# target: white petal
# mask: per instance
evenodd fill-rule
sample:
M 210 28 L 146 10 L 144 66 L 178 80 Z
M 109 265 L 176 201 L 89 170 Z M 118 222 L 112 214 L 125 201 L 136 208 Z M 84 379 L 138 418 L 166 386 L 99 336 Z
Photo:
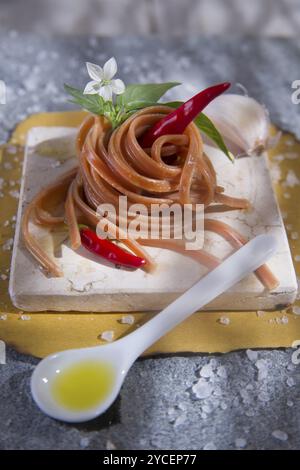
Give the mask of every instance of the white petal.
M 125 85 L 123 81 L 119 79 L 116 79 L 111 81 L 111 86 L 113 93 L 117 94 L 118 95 L 124 93 L 125 89 Z
M 103 78 L 103 69 L 98 65 L 88 62 L 86 62 L 86 64 L 89 76 L 94 80 L 97 81 L 101 81 Z
M 116 61 L 114 57 L 112 57 L 104 64 L 103 71 L 103 79 L 108 80 L 112 79 L 116 73 L 117 71 L 117 65 Z
M 83 94 L 97 94 L 99 91 L 100 85 L 98 81 L 93 81 L 95 80 L 88 82 L 83 92 Z
M 110 85 L 104 85 L 106 86 L 102 86 L 99 91 L 99 95 L 103 97 L 104 101 L 111 101 L 112 99 L 112 89 Z

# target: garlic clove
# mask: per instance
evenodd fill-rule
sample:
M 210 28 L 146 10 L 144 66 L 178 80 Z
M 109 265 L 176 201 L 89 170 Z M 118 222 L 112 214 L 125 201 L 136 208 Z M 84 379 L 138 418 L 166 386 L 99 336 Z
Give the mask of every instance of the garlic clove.
M 212 121 L 222 135 L 226 144 L 231 152 L 238 156 L 246 154 L 260 154 L 273 143 L 269 135 L 270 125 L 269 115 L 267 109 L 251 97 L 234 94 L 220 95 L 205 108 L 205 113 Z

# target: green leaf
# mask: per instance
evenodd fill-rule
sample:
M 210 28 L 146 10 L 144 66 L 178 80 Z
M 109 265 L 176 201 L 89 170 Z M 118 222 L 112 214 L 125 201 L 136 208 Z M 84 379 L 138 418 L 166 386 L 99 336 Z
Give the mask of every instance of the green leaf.
M 169 82 L 165 83 L 159 83 L 137 84 L 128 85 L 126 88 L 124 93 L 116 98 L 117 105 L 123 106 L 127 109 L 139 109 L 135 107 L 139 104 L 139 108 L 141 105 L 141 103 L 147 103 L 156 104 L 159 99 L 170 89 L 181 84 L 178 82 Z
M 228 149 L 224 141 L 222 136 L 213 123 L 204 113 L 200 113 L 194 121 L 198 128 L 210 138 L 229 159 L 234 163 L 234 157 L 232 153 Z
M 98 95 L 94 95 L 84 94 L 81 90 L 77 89 L 65 84 L 64 87 L 67 93 L 71 95 L 73 99 L 69 101 L 78 105 L 90 112 L 94 114 L 104 114 L 104 102 L 102 98 Z
M 161 104 L 163 104 L 170 107 L 175 108 L 177 108 L 185 102 L 181 101 L 173 101 L 171 102 L 166 102 Z
M 200 113 L 195 119 L 194 121 L 197 126 L 209 139 L 213 141 L 222 152 L 234 163 L 234 156 L 228 149 L 224 141 L 222 136 L 211 120 L 203 113 Z M 175 101 L 173 102 L 163 103 L 166 105 L 174 108 L 178 108 L 184 102 L 180 101 Z
M 129 105 L 124 106 L 124 107 L 126 111 L 136 111 L 147 107 L 156 106 L 159 104 L 163 104 L 165 103 L 160 103 L 149 101 L 137 101 L 133 102 Z

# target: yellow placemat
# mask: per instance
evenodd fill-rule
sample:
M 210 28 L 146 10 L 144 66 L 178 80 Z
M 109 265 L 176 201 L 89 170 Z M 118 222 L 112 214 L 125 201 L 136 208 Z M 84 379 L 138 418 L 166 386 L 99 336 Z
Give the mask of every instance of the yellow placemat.
M 0 338 L 21 352 L 41 357 L 53 352 L 67 348 L 97 345 L 103 342 L 97 338 L 104 331 L 113 329 L 116 339 L 137 327 L 150 318 L 149 313 L 134 313 L 135 325 L 121 324 L 120 319 L 125 314 L 111 313 L 100 314 L 78 313 L 34 313 L 20 312 L 12 306 L 8 293 L 8 282 L 12 242 L 18 198 L 19 184 L 26 135 L 29 129 L 36 126 L 60 126 L 73 127 L 79 125 L 86 113 L 79 111 L 77 112 L 47 113 L 31 116 L 19 124 L 8 143 L 2 147 L 2 161 L 0 165 L 0 325 Z M 223 352 L 244 348 L 284 347 L 292 345 L 293 341 L 300 339 L 300 315 L 295 315 L 291 309 L 279 312 L 201 312 L 195 314 L 151 347 L 145 354 L 187 352 Z M 276 188 L 278 199 L 284 218 L 297 271 L 300 277 L 300 211 L 299 207 L 300 195 L 300 145 L 290 134 L 285 134 L 270 155 L 273 176 L 277 181 Z M 300 311 L 300 301 L 294 309 L 295 313 Z M 220 320 L 223 316 L 228 320 L 225 325 Z

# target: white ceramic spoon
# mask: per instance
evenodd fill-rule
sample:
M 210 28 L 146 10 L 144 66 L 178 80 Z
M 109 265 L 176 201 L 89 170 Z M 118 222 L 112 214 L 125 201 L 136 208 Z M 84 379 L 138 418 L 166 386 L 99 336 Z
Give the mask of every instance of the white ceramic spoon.
M 209 273 L 152 319 L 130 334 L 125 337 L 107 345 L 78 349 L 66 350 L 49 356 L 41 361 L 33 372 L 31 383 L 31 391 L 34 399 L 42 411 L 53 418 L 69 422 L 82 422 L 95 418 L 106 410 L 113 403 L 117 396 L 128 371 L 131 366 L 140 354 L 160 338 L 200 308 L 204 306 L 259 267 L 270 257 L 275 253 L 277 244 L 275 238 L 270 235 L 259 235 L 222 262 L 219 266 Z M 113 384 L 110 392 L 103 401 L 89 409 L 74 411 L 66 408 L 54 399 L 51 385 L 59 373 L 80 362 L 89 360 L 107 364 L 113 369 Z

